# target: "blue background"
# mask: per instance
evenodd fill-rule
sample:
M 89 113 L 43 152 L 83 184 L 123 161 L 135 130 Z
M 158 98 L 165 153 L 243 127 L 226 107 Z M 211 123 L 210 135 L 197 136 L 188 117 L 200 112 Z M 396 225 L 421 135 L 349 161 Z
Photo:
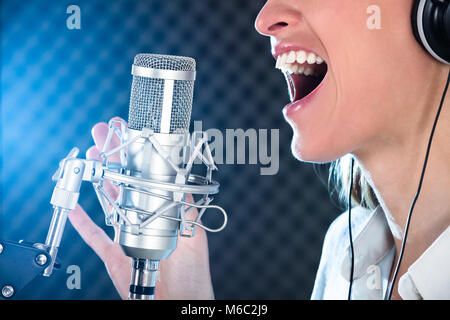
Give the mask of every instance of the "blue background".
M 290 153 L 291 129 L 283 120 L 281 109 L 289 101 L 283 75 L 275 69 L 268 39 L 261 36 L 253 29 L 254 20 L 265 1 L 220 0 L 147 0 L 31 1 L 1 0 L 1 145 L 2 175 L 1 238 L 18 241 L 44 242 L 53 210 L 49 202 L 54 185 L 51 178 L 60 161 L 73 146 L 78 146 L 83 154 L 93 143 L 90 130 L 95 123 L 119 116 L 127 119 L 131 80 L 131 64 L 136 53 L 157 53 L 190 56 L 197 60 L 197 69 L 192 120 L 203 120 L 203 129 L 250 128 L 280 129 L 280 170 L 276 176 L 260 176 L 258 165 L 220 165 L 216 178 L 221 182 L 221 192 L 214 201 L 229 211 L 229 225 L 223 232 L 209 236 L 212 279 L 217 299 L 308 299 L 311 293 L 324 235 L 329 225 L 339 212 L 310 164 L 298 163 Z M 68 221 L 59 254 L 64 266 L 50 278 L 37 278 L 16 297 L 24 299 L 115 299 L 119 298 L 101 261 L 83 241 Z M 91 186 L 83 185 L 80 202 L 93 219 L 112 237 L 113 229 L 104 225 L 104 218 Z M 69 290 L 66 286 L 66 267 L 73 264 L 81 266 L 81 290 Z M 66 27 L 67 7 L 76 3 L 81 9 L 81 30 L 70 30 Z M 206 224 L 219 222 L 212 217 L 204 219 Z

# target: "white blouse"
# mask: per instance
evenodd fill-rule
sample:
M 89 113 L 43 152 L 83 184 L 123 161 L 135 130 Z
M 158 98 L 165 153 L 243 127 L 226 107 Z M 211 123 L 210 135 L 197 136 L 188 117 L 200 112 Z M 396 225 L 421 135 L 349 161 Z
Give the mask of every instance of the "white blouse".
M 372 211 L 356 206 L 352 211 L 352 221 L 353 243 L 355 257 L 354 262 L 354 278 L 352 290 L 352 299 L 363 300 L 380 300 L 386 298 L 389 276 L 393 267 L 396 250 L 392 234 L 389 227 L 383 210 L 379 207 Z M 450 299 L 450 226 L 408 270 L 399 280 L 399 293 L 403 299 Z M 348 229 L 348 211 L 340 215 L 330 226 L 325 238 L 320 262 L 311 299 L 331 299 L 336 300 L 348 298 L 351 262 Z

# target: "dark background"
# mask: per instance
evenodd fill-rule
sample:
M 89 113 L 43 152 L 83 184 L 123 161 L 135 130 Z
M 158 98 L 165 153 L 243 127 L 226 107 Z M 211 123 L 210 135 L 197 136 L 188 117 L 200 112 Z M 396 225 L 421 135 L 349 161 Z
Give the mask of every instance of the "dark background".
M 2 177 L 1 238 L 44 243 L 52 211 L 49 202 L 54 185 L 51 178 L 60 161 L 73 146 L 78 146 L 83 155 L 92 143 L 90 129 L 96 123 L 117 115 L 127 119 L 131 80 L 131 64 L 136 53 L 157 53 L 190 56 L 197 60 L 197 69 L 192 120 L 202 120 L 204 129 L 217 128 L 223 131 L 228 128 L 280 129 L 280 169 L 276 176 L 260 176 L 260 165 L 220 165 L 216 178 L 221 184 L 221 192 L 214 201 L 229 212 L 229 225 L 223 232 L 209 235 L 211 269 L 216 299 L 308 299 L 311 293 L 325 232 L 339 211 L 331 202 L 326 187 L 320 182 L 311 165 L 297 162 L 290 153 L 291 128 L 284 122 L 281 109 L 289 101 L 283 75 L 275 69 L 268 39 L 261 36 L 253 29 L 254 21 L 264 1 L 222 0 L 150 0 L 146 1 L 116 0 L 63 1 L 43 0 L 24 1 L 1 0 L 1 139 Z M 83 241 L 68 221 L 59 254 L 64 266 L 50 278 L 38 278 L 17 296 L 23 299 L 115 299 L 119 298 L 101 261 Z M 80 202 L 93 219 L 112 236 L 114 230 L 104 225 L 104 217 L 91 186 L 82 186 Z M 66 9 L 71 3 L 81 7 L 81 30 L 68 30 L 66 26 Z M 81 290 L 69 290 L 66 286 L 66 268 L 73 263 L 81 268 Z M 217 222 L 212 214 L 203 222 L 213 224 Z

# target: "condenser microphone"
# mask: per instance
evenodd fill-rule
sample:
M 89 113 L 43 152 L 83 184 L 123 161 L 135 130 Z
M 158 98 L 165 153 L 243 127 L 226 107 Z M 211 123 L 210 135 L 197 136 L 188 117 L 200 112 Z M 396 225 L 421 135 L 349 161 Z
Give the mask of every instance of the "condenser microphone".
M 132 67 L 133 78 L 131 90 L 128 125 L 122 120 L 111 119 L 109 129 L 99 160 L 77 158 L 79 148 L 75 148 L 59 163 L 59 167 L 52 178 L 56 183 L 50 202 L 55 209 L 45 244 L 35 244 L 47 251 L 50 263 L 46 265 L 42 253 L 38 264 L 47 266 L 42 275 L 51 276 L 68 213 L 75 208 L 78 201 L 82 180 L 92 183 L 105 217 L 106 225 L 115 226 L 118 231 L 118 240 L 123 252 L 133 260 L 129 298 L 142 300 L 153 299 L 159 261 L 168 258 L 176 248 L 178 236 L 193 237 L 196 225 L 210 232 L 218 232 L 224 229 L 227 223 L 227 212 L 218 205 L 212 205 L 210 196 L 219 192 L 220 183 L 212 179 L 212 171 L 217 170 L 208 142 L 207 132 L 189 132 L 193 95 L 193 87 L 196 74 L 196 64 L 193 58 L 152 54 L 137 54 Z M 209 228 L 199 221 L 207 209 L 216 209 L 223 214 L 223 224 L 217 228 Z M 104 187 L 105 181 L 120 187 L 119 197 L 115 200 Z M 207 167 L 205 176 L 192 173 L 191 169 L 197 159 Z M 186 203 L 186 194 L 201 195 L 201 199 Z M 194 208 L 198 209 L 196 217 L 188 219 L 185 213 Z M 120 152 L 120 162 L 111 162 L 109 157 Z M 111 142 L 115 134 L 120 141 L 120 146 L 112 146 Z
M 196 73 L 196 64 L 193 58 L 152 54 L 139 54 L 135 57 L 132 70 L 133 77 L 131 91 L 127 135 L 126 141 L 135 141 L 127 145 L 125 174 L 139 179 L 157 181 L 163 183 L 186 183 L 186 181 L 176 181 L 178 172 L 176 168 L 185 157 L 189 143 L 189 128 L 192 106 L 194 81 Z M 152 299 L 154 294 L 155 278 L 159 260 L 166 259 L 176 248 L 179 227 L 180 207 L 172 205 L 174 199 L 185 200 L 185 193 L 163 190 L 159 188 L 140 190 L 122 185 L 119 198 L 119 204 L 125 215 L 132 224 L 120 224 L 119 243 L 125 254 L 133 258 L 133 272 L 130 287 L 130 299 Z M 133 225 L 139 225 L 151 218 L 158 210 L 164 210 L 164 218 L 158 218 L 139 230 L 134 230 Z M 151 135 L 152 141 L 143 137 Z

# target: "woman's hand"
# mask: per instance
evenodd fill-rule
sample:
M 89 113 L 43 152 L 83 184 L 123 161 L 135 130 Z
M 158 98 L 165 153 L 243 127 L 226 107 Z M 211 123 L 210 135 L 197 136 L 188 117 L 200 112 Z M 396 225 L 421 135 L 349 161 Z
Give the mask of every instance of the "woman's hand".
M 195 237 L 189 238 L 179 236 L 176 250 L 171 254 L 167 260 L 162 260 L 159 265 L 159 278 L 156 282 L 155 299 L 213 299 L 214 297 L 210 275 L 208 247 L 206 233 L 202 228 L 197 228 Z M 122 299 L 127 299 L 132 271 L 132 259 L 124 254 L 117 241 L 119 231 L 115 227 L 115 238 L 113 242 L 104 231 L 91 220 L 82 207 L 78 205 L 76 209 L 72 210 L 69 215 L 71 223 L 85 241 L 96 253 L 104 263 L 111 278 Z M 95 144 L 87 151 L 86 158 L 91 159 L 100 159 L 99 155 L 105 142 L 109 126 L 105 123 L 97 123 L 92 130 L 92 134 Z M 118 188 L 106 181 L 104 186 L 108 193 L 115 199 L 118 194 Z M 111 149 L 119 145 L 119 140 L 115 135 L 111 142 Z M 119 162 L 119 154 L 114 154 L 111 160 Z M 196 210 L 192 209 L 187 216 L 196 216 Z M 192 196 L 188 195 L 186 201 L 193 202 Z

